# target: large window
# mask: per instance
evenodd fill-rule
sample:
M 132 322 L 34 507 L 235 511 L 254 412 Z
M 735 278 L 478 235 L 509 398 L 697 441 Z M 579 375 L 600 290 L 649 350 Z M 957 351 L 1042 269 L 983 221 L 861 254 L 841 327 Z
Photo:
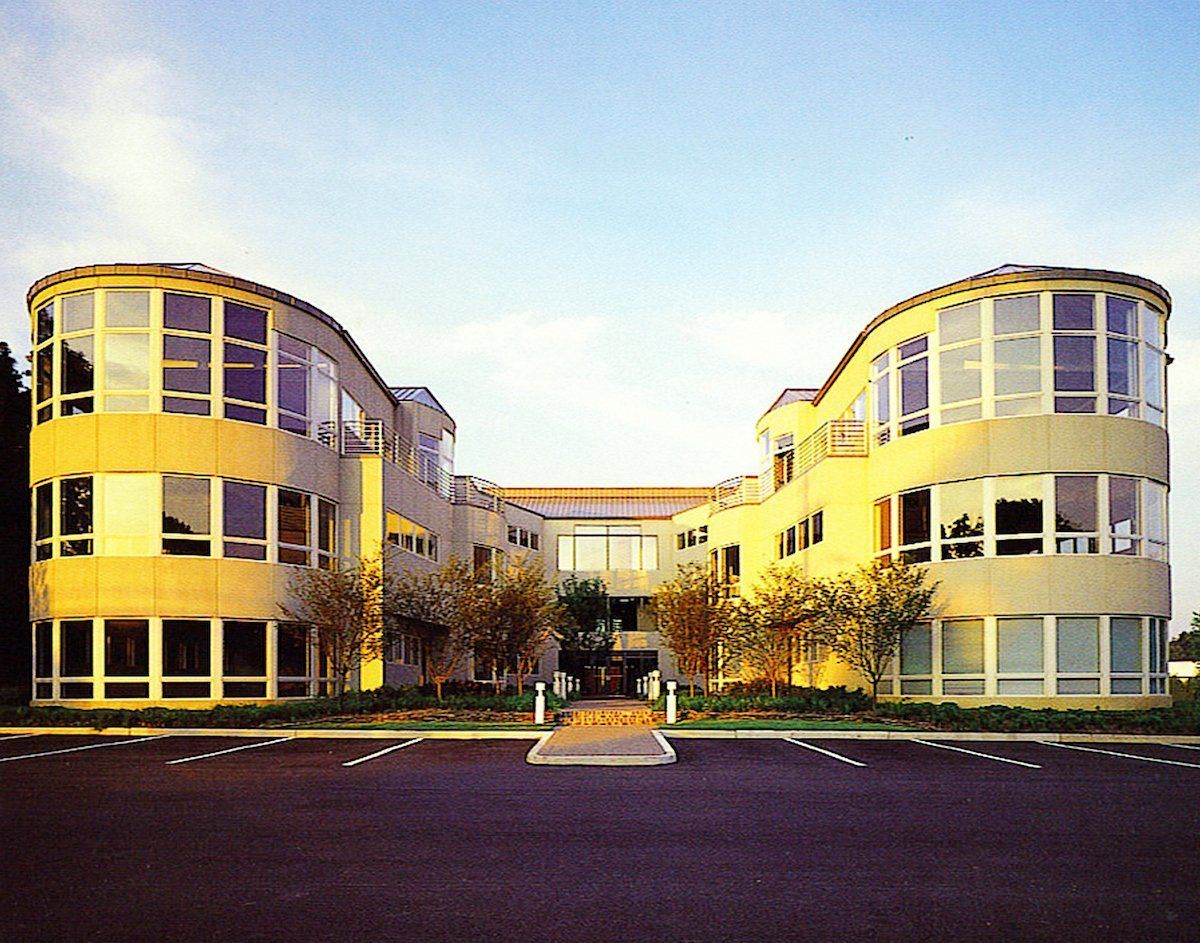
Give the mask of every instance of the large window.
M 223 689 L 225 697 L 265 697 L 267 668 L 266 647 L 266 622 L 232 620 L 223 622 L 223 670 L 224 680 Z
M 983 556 L 984 527 L 982 481 L 977 479 L 943 484 L 939 487 L 941 555 L 942 559 L 954 559 Z
M 311 535 L 311 497 L 306 493 L 280 488 L 278 492 L 278 530 L 278 562 L 307 566 L 310 561 Z
M 997 671 L 997 695 L 1040 695 L 1044 693 L 1044 633 L 1043 620 L 1040 616 L 1001 618 L 996 619 Z
M 162 654 L 163 696 L 168 698 L 211 697 L 211 685 L 209 678 L 212 672 L 211 655 L 211 634 L 210 623 L 206 620 L 166 620 L 162 621 Z M 191 677 L 188 681 L 178 680 L 184 677 Z
M 932 624 L 923 622 L 904 632 L 901 643 L 899 664 L 900 682 L 900 694 L 905 695 L 932 695 L 932 674 L 933 670 L 932 655 Z
M 973 676 L 971 677 L 943 678 L 942 693 L 946 695 L 984 695 L 984 624 L 982 619 L 944 620 L 941 625 L 942 645 L 942 675 Z
M 1112 617 L 1109 625 L 1110 647 L 1110 694 L 1143 694 L 1143 639 L 1142 620 L 1138 618 Z
M 211 549 L 210 478 L 163 476 L 163 509 L 162 513 L 163 553 L 170 555 L 209 556 Z
M 266 486 L 236 481 L 223 481 L 223 556 L 264 561 L 267 556 L 267 539 Z
M 389 510 L 386 516 L 386 541 L 394 546 L 432 561 L 437 562 L 439 554 L 439 537 L 427 528 L 401 515 Z
M 622 570 L 648 571 L 658 569 L 657 536 L 642 533 L 641 525 L 589 525 L 577 524 L 572 534 L 558 536 L 558 569 L 579 571 Z
M 900 494 L 899 499 L 900 556 L 903 561 L 909 563 L 929 562 L 931 558 L 931 546 L 930 489 L 926 488 Z
M 1055 476 L 1055 512 L 1056 552 L 1062 554 L 1082 553 L 1090 554 L 1099 552 L 1097 487 L 1098 481 L 1097 476 Z
M 822 542 L 824 537 L 823 511 L 818 511 L 776 535 L 776 554 L 779 559 L 785 558 Z
M 995 479 L 995 515 L 996 555 L 1006 555 L 1039 554 L 1043 552 L 1043 485 L 1041 476 L 1015 476 Z
M 60 480 L 60 536 L 59 551 L 62 556 L 91 555 L 93 548 L 91 536 L 93 529 L 93 480 L 91 476 Z
M 1119 555 L 1136 555 L 1140 552 L 1141 534 L 1138 479 L 1116 476 L 1109 476 L 1109 512 L 1110 552 Z
M 1092 617 L 1061 617 L 1056 620 L 1057 636 L 1057 694 L 1099 694 L 1099 619 Z
M 897 347 L 899 400 L 900 404 L 899 432 L 901 436 L 919 432 L 929 427 L 929 400 L 928 339 L 920 336 Z

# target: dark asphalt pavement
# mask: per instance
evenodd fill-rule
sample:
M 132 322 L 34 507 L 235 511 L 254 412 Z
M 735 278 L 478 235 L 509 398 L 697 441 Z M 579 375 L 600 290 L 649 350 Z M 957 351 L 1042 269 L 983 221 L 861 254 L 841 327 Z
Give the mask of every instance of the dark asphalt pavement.
M 397 741 L 298 740 L 170 767 L 165 761 L 255 741 L 176 737 L 0 764 L 0 940 L 25 941 L 240 941 L 634 941 L 743 940 L 1167 941 L 1200 939 L 1200 893 L 1195 874 L 1200 833 L 1200 769 L 1148 763 L 1027 743 L 955 743 L 967 748 L 1042 765 L 1036 770 L 905 742 L 811 741 L 867 765 L 861 769 L 783 741 L 675 740 L 679 764 L 646 768 L 535 768 L 522 761 L 532 741 L 425 741 L 349 769 L 340 765 Z M 0 741 L 0 758 L 107 741 L 76 736 Z M 1200 752 L 1165 746 L 1095 744 L 1099 747 L 1200 764 Z

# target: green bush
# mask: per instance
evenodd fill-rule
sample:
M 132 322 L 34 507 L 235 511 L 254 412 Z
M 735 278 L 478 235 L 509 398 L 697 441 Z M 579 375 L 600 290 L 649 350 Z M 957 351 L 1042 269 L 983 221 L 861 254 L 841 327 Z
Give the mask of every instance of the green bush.
M 678 696 L 678 708 L 682 711 L 717 713 L 764 711 L 804 714 L 856 714 L 870 709 L 870 699 L 864 692 L 839 686 L 830 688 L 789 688 L 787 693 L 773 698 L 767 693 L 724 693 L 705 696 Z M 657 710 L 665 710 L 666 698 L 664 694 L 651 705 Z
M 532 713 L 536 695 L 457 694 L 447 695 L 439 702 L 434 694 L 414 688 L 384 688 L 348 692 L 340 702 L 335 698 L 316 698 L 259 705 L 221 705 L 208 709 L 175 709 L 151 707 L 137 709 L 41 707 L 0 707 L 0 726 L 146 727 L 258 727 L 293 723 L 340 715 L 358 715 L 400 710 L 433 709 Z M 561 699 L 547 693 L 547 709 L 553 710 L 563 705 Z
M 878 716 L 905 722 L 923 724 L 945 730 L 992 732 L 1072 732 L 1150 734 L 1200 734 L 1200 704 L 1193 702 L 1177 704 L 1171 707 L 1142 710 L 1100 710 L 1008 707 L 996 705 L 965 709 L 955 704 L 911 703 L 884 702 L 879 705 L 876 712 Z

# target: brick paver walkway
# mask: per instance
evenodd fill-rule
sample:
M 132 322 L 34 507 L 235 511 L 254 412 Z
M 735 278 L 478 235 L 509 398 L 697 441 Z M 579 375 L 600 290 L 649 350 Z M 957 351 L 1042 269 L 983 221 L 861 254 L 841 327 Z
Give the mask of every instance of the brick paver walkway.
M 585 756 L 608 755 L 632 756 L 641 755 L 652 756 L 661 755 L 663 751 L 657 740 L 650 732 L 650 728 L 638 727 L 621 727 L 582 726 L 578 727 L 559 727 L 539 751 L 545 756 Z

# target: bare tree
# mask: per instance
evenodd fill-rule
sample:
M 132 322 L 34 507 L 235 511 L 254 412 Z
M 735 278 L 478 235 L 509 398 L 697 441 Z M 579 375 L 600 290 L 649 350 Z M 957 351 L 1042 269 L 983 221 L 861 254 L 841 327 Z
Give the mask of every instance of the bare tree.
M 824 583 L 821 620 L 831 647 L 840 660 L 860 673 L 871 685 L 872 710 L 877 705 L 878 683 L 888 671 L 906 632 L 914 628 L 917 623 L 931 618 L 931 607 L 938 583 L 926 585 L 927 571 L 922 567 L 897 562 L 885 567 L 865 566 L 852 573 L 840 575 Z
M 681 670 L 689 678 L 689 693 L 695 695 L 695 677 L 704 676 L 705 692 L 709 690 L 712 673 L 719 673 L 738 655 L 740 647 L 739 633 L 744 621 L 738 616 L 738 602 L 729 598 L 722 584 L 708 568 L 700 564 L 688 564 L 679 566 L 676 578 L 659 585 L 653 593 L 652 608 L 658 630 L 668 648 L 672 651 Z
M 387 579 L 384 592 L 383 619 L 385 643 L 393 641 L 401 634 L 416 634 L 421 640 L 424 676 L 435 685 L 438 701 L 442 699 L 444 684 L 466 665 L 473 647 L 471 608 L 481 588 L 470 565 L 458 559 L 451 559 L 432 572 L 400 571 Z
M 311 626 L 318 646 L 336 680 L 336 693 L 339 701 L 344 697 L 350 674 L 366 662 L 379 658 L 382 653 L 382 622 L 383 570 L 381 557 L 377 556 L 358 560 L 353 565 L 334 571 L 312 568 L 294 569 L 288 580 L 289 604 L 280 604 L 280 609 L 288 619 Z
M 743 627 L 740 645 L 743 663 L 769 682 L 772 697 L 777 695 L 779 681 L 791 684 L 791 665 L 795 647 L 814 638 L 817 628 L 818 613 L 823 597 L 819 584 L 808 579 L 797 568 L 772 566 L 765 571 L 754 585 L 750 596 L 742 601 L 739 612 Z

